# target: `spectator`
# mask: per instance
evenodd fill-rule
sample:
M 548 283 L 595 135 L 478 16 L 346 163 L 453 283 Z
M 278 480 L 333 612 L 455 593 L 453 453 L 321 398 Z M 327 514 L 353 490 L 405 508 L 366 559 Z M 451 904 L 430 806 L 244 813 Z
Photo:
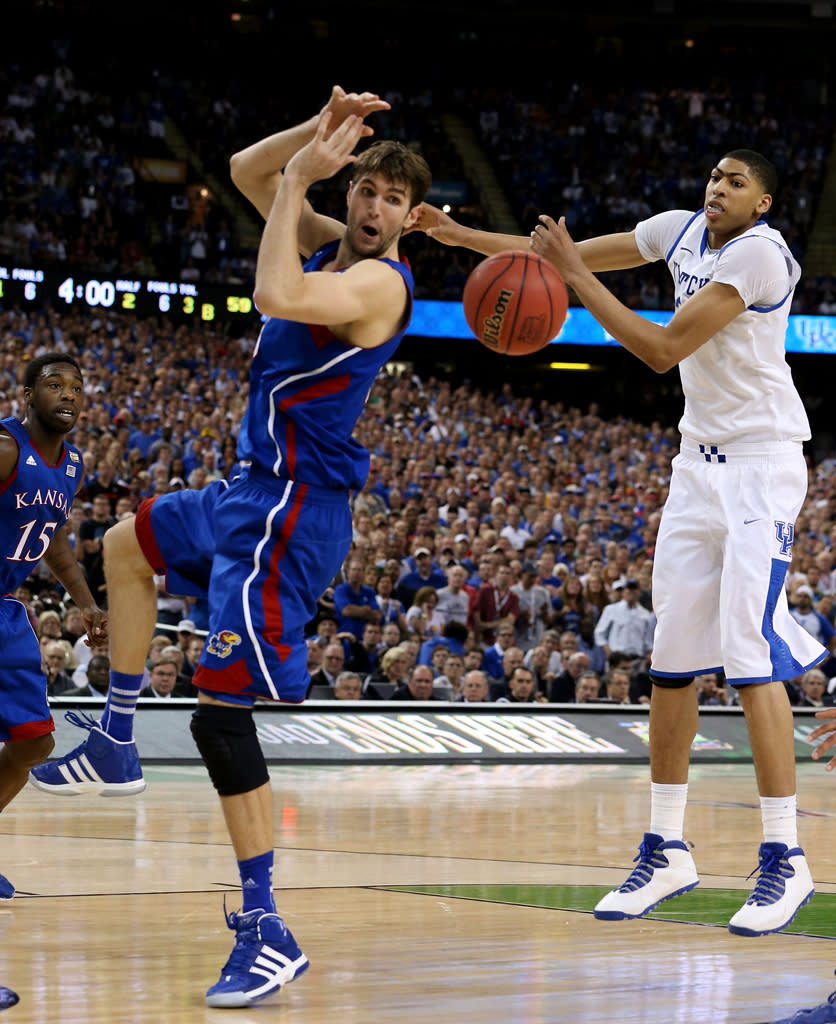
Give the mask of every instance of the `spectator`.
M 457 699 L 464 674 L 464 660 L 462 655 L 448 651 L 444 659 L 441 675 L 436 677 L 434 683 L 434 690 L 440 698 L 448 701 Z
M 538 702 L 542 699 L 536 689 L 534 677 L 530 669 L 521 664 L 514 668 L 508 680 L 508 693 L 497 698 L 497 703 L 523 703 Z
M 356 672 L 363 677 L 372 673 L 378 668 L 380 658 L 381 626 L 376 622 L 368 621 L 363 631 L 362 639 L 358 642 L 352 633 L 338 634 L 341 638 L 345 652 L 345 669 Z
M 335 688 L 338 677 L 343 670 L 345 659 L 345 651 L 342 644 L 338 642 L 326 644 L 323 650 L 322 664 L 318 670 L 312 674 L 308 693 L 309 695 L 313 686 Z
M 109 683 L 110 661 L 106 654 L 94 654 L 87 663 L 86 670 L 87 683 L 66 691 L 62 696 L 69 697 L 106 697 Z
M 556 676 L 548 695 L 549 701 L 556 703 L 570 703 L 575 702 L 576 698 L 578 680 L 583 673 L 590 671 L 588 654 L 578 651 L 569 656 L 566 662 L 566 667 Z
M 334 685 L 334 699 L 338 700 L 357 701 L 363 698 L 361 678 L 355 673 L 348 671 L 344 671 L 339 674 Z
M 148 686 L 142 689 L 140 693 L 140 697 L 160 699 L 169 699 L 173 697 L 178 677 L 179 668 L 177 659 L 170 653 L 166 655 L 161 654 L 157 658 L 150 669 L 150 680 Z
M 455 562 L 446 569 L 447 585 L 438 591 L 438 601 L 437 612 L 443 619 L 445 624 L 453 620 L 457 621 L 467 627 L 470 619 L 470 594 L 466 588 L 467 578 L 467 570 L 461 565 Z
M 388 624 L 394 624 L 402 636 L 406 635 L 407 629 L 404 606 L 400 600 L 394 596 L 394 581 L 389 573 L 383 572 L 378 579 L 376 587 L 376 602 L 381 614 L 380 624 L 385 629 Z
M 413 571 L 406 572 L 400 579 L 396 588 L 396 595 L 408 610 L 413 604 L 418 592 L 428 587 L 438 591 L 447 585 L 447 578 L 442 572 L 433 566 L 431 550 L 425 546 L 418 546 L 414 552 L 414 556 L 416 567 Z
M 69 668 L 66 648 L 57 640 L 48 640 L 43 647 L 43 655 L 44 669 L 47 680 L 47 693 L 49 697 L 62 695 L 76 688 Z
M 511 590 L 518 598 L 519 612 L 515 624 L 515 643 L 526 652 L 539 644 L 544 632 L 551 620 L 551 603 L 548 592 L 545 587 L 537 583 L 538 569 L 534 562 L 524 561 L 521 567 L 521 577 L 519 582 L 512 585 Z
M 367 676 L 363 685 L 364 696 L 368 699 L 384 699 L 391 695 L 396 689 L 405 685 L 409 674 L 409 656 L 405 649 L 400 646 L 395 646 L 385 651 L 381 656 L 378 668 Z
M 483 703 L 489 700 L 489 683 L 486 675 L 482 670 L 474 669 L 465 674 L 462 680 L 460 696 L 454 698 L 457 702 L 470 703 Z
M 366 625 L 370 623 L 376 624 L 380 623 L 382 616 L 374 589 L 363 582 L 364 572 L 364 564 L 359 558 L 351 556 L 347 564 L 345 582 L 338 584 L 334 589 L 334 603 L 339 633 L 351 633 L 358 641 L 362 638 Z
M 439 591 L 428 585 L 422 587 L 415 593 L 413 602 L 406 612 L 405 616 L 408 634 L 421 642 L 429 638 L 440 634 L 444 626 L 444 618 L 438 610 Z
M 600 698 L 600 681 L 597 675 L 590 670 L 584 670 L 580 674 L 576 681 L 575 694 L 575 703 L 592 703 L 597 702 Z
M 487 645 L 493 644 L 497 637 L 497 630 L 502 625 L 515 627 L 519 613 L 519 599 L 511 589 L 512 574 L 510 566 L 503 564 L 498 567 L 492 584 L 484 583 L 480 586 L 477 600 L 473 613 L 473 627 L 478 642 Z
M 606 696 L 610 701 L 620 704 L 630 704 L 630 673 L 626 668 L 620 667 L 610 671 L 606 678 Z
M 441 699 L 433 693 L 433 685 L 434 679 L 431 668 L 423 665 L 416 665 L 412 671 L 406 684 L 399 686 L 393 693 L 390 699 L 395 700 L 426 701 Z
M 725 688 L 721 683 L 717 673 L 705 673 L 696 677 L 697 699 L 700 706 L 725 706 L 729 704 Z
M 642 659 L 652 651 L 655 616 L 640 605 L 639 601 L 640 591 L 638 581 L 634 578 L 628 578 L 623 584 L 619 583 L 614 589 L 621 599 L 605 607 L 594 631 L 594 643 L 603 648 L 608 657 L 613 650 L 623 651 L 636 659 Z

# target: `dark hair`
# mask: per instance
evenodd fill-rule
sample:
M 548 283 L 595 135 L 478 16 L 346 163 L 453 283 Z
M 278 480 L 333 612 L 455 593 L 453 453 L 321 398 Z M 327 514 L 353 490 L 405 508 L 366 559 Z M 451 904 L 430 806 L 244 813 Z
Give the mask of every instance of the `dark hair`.
M 54 364 L 65 364 L 73 366 L 78 372 L 80 376 L 84 376 L 81 367 L 74 357 L 62 352 L 50 352 L 33 358 L 26 366 L 23 383 L 24 388 L 32 390 L 44 367 Z
M 410 192 L 410 208 L 415 207 L 424 200 L 432 182 L 431 172 L 425 158 L 402 143 L 394 140 L 381 140 L 371 145 L 358 156 L 351 169 L 352 179 L 356 180 L 365 175 L 379 173 L 392 182 L 405 185 Z
M 772 162 L 758 152 L 747 149 L 735 149 L 724 154 L 723 159 L 727 158 L 737 160 L 745 164 L 764 188 L 764 192 L 774 197 L 778 188 L 778 173 Z

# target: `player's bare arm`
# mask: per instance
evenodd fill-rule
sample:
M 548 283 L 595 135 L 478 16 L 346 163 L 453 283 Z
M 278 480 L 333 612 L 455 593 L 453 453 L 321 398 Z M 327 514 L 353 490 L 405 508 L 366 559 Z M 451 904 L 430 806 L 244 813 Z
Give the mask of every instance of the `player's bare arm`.
M 420 204 L 418 220 L 411 230 L 421 230 L 429 237 L 446 245 L 463 247 L 488 255 L 507 250 L 527 251 L 533 246 L 531 236 L 513 235 L 489 232 L 461 225 L 442 210 L 425 202 Z M 640 266 L 647 262 L 638 250 L 633 232 L 623 232 L 599 237 L 578 243 L 577 247 L 587 267 L 594 272 L 628 269 Z
M 313 139 L 294 156 L 287 167 L 263 233 L 256 273 L 255 302 L 265 315 L 330 326 L 342 340 L 365 347 L 375 347 L 387 339 L 400 323 L 405 310 L 406 293 L 400 274 L 378 260 L 361 260 L 338 275 L 329 271 L 304 273 L 298 259 L 296 227 L 302 214 L 305 193 L 313 182 L 331 177 L 354 160 L 353 151 L 364 130 L 360 117 L 350 116 L 332 133 L 327 115 L 321 119 Z
M 9 434 L 4 431 L 0 431 L 0 481 L 7 480 L 13 473 L 17 464 L 19 452 L 18 446 L 15 440 Z
M 745 309 L 745 304 L 736 289 L 729 285 L 711 282 L 679 308 L 667 326 L 655 324 L 632 311 L 618 300 L 594 274 L 566 228 L 564 217 L 557 222 L 546 216 L 541 216 L 540 223 L 532 232 L 531 249 L 552 262 L 592 315 L 618 342 L 658 373 L 665 373 L 699 348 Z
M 76 554 L 69 540 L 67 523 L 56 532 L 44 556 L 44 561 L 81 611 L 87 634 L 87 645 L 93 648 L 106 646 L 108 639 L 108 625 L 106 613 L 97 606 L 94 598 L 89 589 L 85 575 L 77 559 Z
M 373 112 L 389 109 L 390 105 L 375 93 L 347 93 L 339 85 L 335 85 L 328 101 L 320 112 L 301 124 L 270 136 L 233 155 L 230 161 L 231 180 L 266 220 L 268 217 L 282 178 L 282 172 L 291 158 L 313 138 L 323 116 L 328 115 L 331 131 L 337 130 L 349 117 L 357 116 L 362 120 Z M 330 227 L 330 238 L 339 237 L 342 226 L 338 221 L 315 214 L 310 204 L 306 203 L 305 218 L 318 218 L 324 223 L 317 226 L 321 232 Z M 373 135 L 373 127 L 364 124 L 360 137 Z M 307 251 L 312 253 L 317 245 Z
M 458 246 L 488 255 L 492 255 L 505 250 L 527 250 L 529 246 L 529 236 L 496 233 L 468 227 L 458 223 L 443 211 L 425 202 L 417 207 L 418 217 L 415 223 L 408 230 L 421 230 L 429 237 L 445 245 Z

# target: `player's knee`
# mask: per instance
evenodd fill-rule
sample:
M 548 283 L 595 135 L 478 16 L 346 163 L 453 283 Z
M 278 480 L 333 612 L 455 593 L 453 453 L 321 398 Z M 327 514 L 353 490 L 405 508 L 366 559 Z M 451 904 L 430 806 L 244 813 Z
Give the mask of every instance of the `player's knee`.
M 102 542 L 102 548 L 106 575 L 110 581 L 118 577 L 139 576 L 153 577 L 153 569 L 148 563 L 143 553 L 138 540 L 135 527 L 135 517 L 117 523 L 105 532 Z
M 191 719 L 191 732 L 215 788 L 220 796 L 233 796 L 256 789 L 269 781 L 269 772 L 257 736 L 251 708 L 235 708 L 219 705 L 199 704 Z
M 55 743 L 53 733 L 47 733 L 40 736 L 18 741 L 7 743 L 5 748 L 16 764 L 22 769 L 28 770 L 40 764 L 47 759 L 54 749 Z
M 681 689 L 690 686 L 694 680 L 695 676 L 675 677 L 664 677 L 656 676 L 651 671 L 650 678 L 653 686 L 657 686 L 666 689 Z

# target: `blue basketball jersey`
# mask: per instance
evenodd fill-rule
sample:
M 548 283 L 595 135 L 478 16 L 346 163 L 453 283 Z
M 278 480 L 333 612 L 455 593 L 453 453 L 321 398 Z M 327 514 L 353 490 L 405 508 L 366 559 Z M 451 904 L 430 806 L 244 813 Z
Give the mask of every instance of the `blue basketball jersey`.
M 7 480 L 0 482 L 0 550 L 3 554 L 0 570 L 0 594 L 11 593 L 28 578 L 44 555 L 55 532 L 66 523 L 82 471 L 81 457 L 77 449 L 65 443 L 62 457 L 56 465 L 48 463 L 33 443 L 27 431 L 15 417 L 0 419 L 0 426 L 16 440 L 19 450 L 18 462 L 14 472 Z
M 368 475 L 369 455 L 365 448 L 351 436 L 380 368 L 392 357 L 401 340 L 412 313 L 413 277 L 408 263 L 384 260 L 402 275 L 409 291 L 409 308 L 404 327 L 380 347 L 369 349 L 350 346 L 337 339 L 327 327 L 271 318 L 263 326 L 251 364 L 249 402 L 239 434 L 238 457 L 275 476 L 323 488 L 362 489 Z M 304 265 L 305 272 L 319 270 L 335 253 L 339 243 L 335 241 L 319 249 Z

